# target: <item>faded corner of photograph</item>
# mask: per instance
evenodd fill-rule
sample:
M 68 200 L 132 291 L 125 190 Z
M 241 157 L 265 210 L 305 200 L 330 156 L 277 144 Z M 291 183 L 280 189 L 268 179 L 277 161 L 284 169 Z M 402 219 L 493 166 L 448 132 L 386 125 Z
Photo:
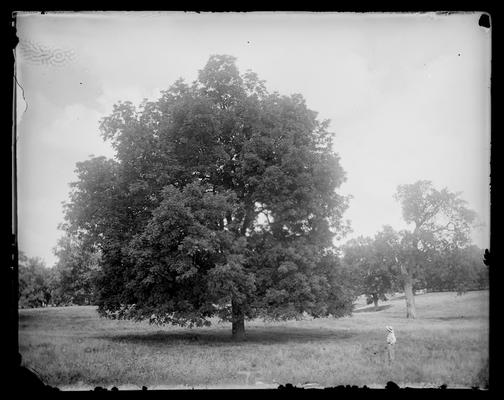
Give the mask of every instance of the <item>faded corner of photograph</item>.
M 45 387 L 63 391 L 118 390 L 320 388 L 350 386 L 365 388 L 489 388 L 490 119 L 491 17 L 486 13 L 348 13 L 272 12 L 220 13 L 146 12 L 19 12 L 16 16 L 16 176 L 18 268 L 19 370 L 24 389 Z

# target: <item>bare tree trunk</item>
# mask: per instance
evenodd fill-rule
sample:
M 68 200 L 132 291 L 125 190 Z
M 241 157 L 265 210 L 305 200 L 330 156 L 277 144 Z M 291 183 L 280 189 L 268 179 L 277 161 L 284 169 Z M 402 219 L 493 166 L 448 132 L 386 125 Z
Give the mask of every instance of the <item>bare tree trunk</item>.
M 406 301 L 406 317 L 408 318 L 415 319 L 416 317 L 416 310 L 414 298 L 413 285 L 412 278 L 410 277 L 406 277 L 404 283 L 404 290 Z
M 244 314 L 239 304 L 232 300 L 232 336 L 233 340 L 239 341 L 244 339 L 245 335 Z
M 378 302 L 379 300 L 377 295 L 373 295 L 373 299 L 375 311 L 376 310 L 378 309 Z

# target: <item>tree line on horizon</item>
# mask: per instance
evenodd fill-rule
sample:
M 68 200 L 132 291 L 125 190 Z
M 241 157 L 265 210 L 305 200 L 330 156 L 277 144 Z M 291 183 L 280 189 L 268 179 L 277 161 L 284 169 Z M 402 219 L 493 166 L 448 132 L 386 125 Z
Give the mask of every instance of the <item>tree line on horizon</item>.
M 58 259 L 55 265 L 49 269 L 39 257 L 28 257 L 20 250 L 18 258 L 18 308 L 33 308 L 53 306 L 90 305 L 95 304 L 95 288 L 96 280 L 99 269 L 99 254 L 87 251 L 74 240 L 68 236 L 64 236 L 59 240 L 54 252 Z
M 71 301 L 93 301 L 102 316 L 190 326 L 208 325 L 213 316 L 232 323 L 232 336 L 238 340 L 244 337 L 246 320 L 257 318 L 280 320 L 300 318 L 306 314 L 316 317 L 339 317 L 351 314 L 356 296 L 366 294 L 374 301 L 383 298 L 389 289 L 400 287 L 406 296 L 407 318 L 415 318 L 414 291 L 420 287 L 465 291 L 475 287 L 483 254 L 478 265 L 475 246 L 471 247 L 470 230 L 476 216 L 457 193 L 435 189 L 429 180 L 400 185 L 395 196 L 402 208 L 404 220 L 414 228 L 397 232 L 388 226 L 374 238 L 361 238 L 349 241 L 341 250 L 334 245 L 334 238 L 342 239 L 349 230 L 349 222 L 342 218 L 350 199 L 337 191 L 347 177 L 334 148 L 328 120 L 318 120 L 316 112 L 308 109 L 302 94 L 285 96 L 269 90 L 252 70 L 240 74 L 233 56 L 213 55 L 190 85 L 179 79 L 155 101 L 143 101 L 138 107 L 129 102 L 119 102 L 100 125 L 102 137 L 111 143 L 116 153 L 115 158 L 95 157 L 77 163 L 76 175 L 65 210 L 64 236 L 58 245 L 57 282 L 66 289 L 54 290 L 55 298 L 64 303 L 72 289 L 77 295 Z M 80 296 L 88 290 L 92 297 Z M 475 262 L 465 262 L 466 256 Z
M 389 226 L 384 226 L 382 230 L 373 237 L 360 236 L 345 243 L 341 248 L 343 264 L 349 267 L 352 284 L 355 289 L 361 296 L 365 296 L 367 304 L 373 304 L 376 310 L 380 301 L 388 301 L 393 294 L 404 292 L 404 277 L 395 259 L 394 252 L 404 251 L 400 242 L 400 233 L 395 231 Z M 420 291 L 427 292 L 455 292 L 459 295 L 476 290 L 484 290 L 489 288 L 489 277 L 488 268 L 483 261 L 484 250 L 472 244 L 462 248 L 454 248 L 432 253 L 422 261 L 422 268 L 416 271 L 412 284 L 413 295 Z
M 19 285 L 18 308 L 34 308 L 52 306 L 91 305 L 96 303 L 96 287 L 99 269 L 98 256 L 91 253 L 78 255 L 80 250 L 77 244 L 70 245 L 69 238 L 60 239 L 67 247 L 59 247 L 59 260 L 53 268 L 46 267 L 44 262 L 38 257 L 26 257 L 21 251 L 19 257 Z M 391 233 L 391 227 L 384 227 L 383 231 L 376 234 L 374 238 L 362 236 L 348 241 L 342 248 L 341 257 L 343 265 L 348 268 L 347 285 L 353 289 L 355 299 L 360 296 L 365 296 L 367 304 L 373 304 L 377 308 L 380 301 L 386 301 L 394 294 L 404 291 L 393 264 L 386 265 L 384 255 L 380 253 L 380 242 L 387 233 Z M 414 289 L 415 293 L 421 290 L 428 292 L 441 292 L 448 291 L 460 294 L 476 290 L 484 290 L 489 288 L 488 269 L 482 262 L 483 250 L 473 244 L 466 248 L 446 254 L 447 259 L 441 257 L 427 267 L 423 278 L 415 280 Z

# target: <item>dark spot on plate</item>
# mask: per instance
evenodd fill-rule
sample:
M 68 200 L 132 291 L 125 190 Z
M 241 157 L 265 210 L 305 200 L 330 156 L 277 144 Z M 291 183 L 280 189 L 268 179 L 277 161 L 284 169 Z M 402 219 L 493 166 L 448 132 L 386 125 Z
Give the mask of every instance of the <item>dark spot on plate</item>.
M 490 28 L 491 24 L 490 22 L 490 18 L 489 14 L 482 14 L 480 17 L 479 22 L 479 26 L 485 27 L 486 28 Z

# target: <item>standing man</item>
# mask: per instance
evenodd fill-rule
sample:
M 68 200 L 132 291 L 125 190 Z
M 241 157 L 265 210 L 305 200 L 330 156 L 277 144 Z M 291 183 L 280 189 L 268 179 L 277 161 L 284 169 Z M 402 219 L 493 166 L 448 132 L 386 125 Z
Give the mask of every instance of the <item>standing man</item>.
M 392 326 L 386 326 L 386 327 L 388 333 L 386 338 L 388 349 L 388 361 L 390 365 L 393 361 L 395 357 L 395 351 L 394 347 L 396 342 L 396 339 L 393 328 Z

